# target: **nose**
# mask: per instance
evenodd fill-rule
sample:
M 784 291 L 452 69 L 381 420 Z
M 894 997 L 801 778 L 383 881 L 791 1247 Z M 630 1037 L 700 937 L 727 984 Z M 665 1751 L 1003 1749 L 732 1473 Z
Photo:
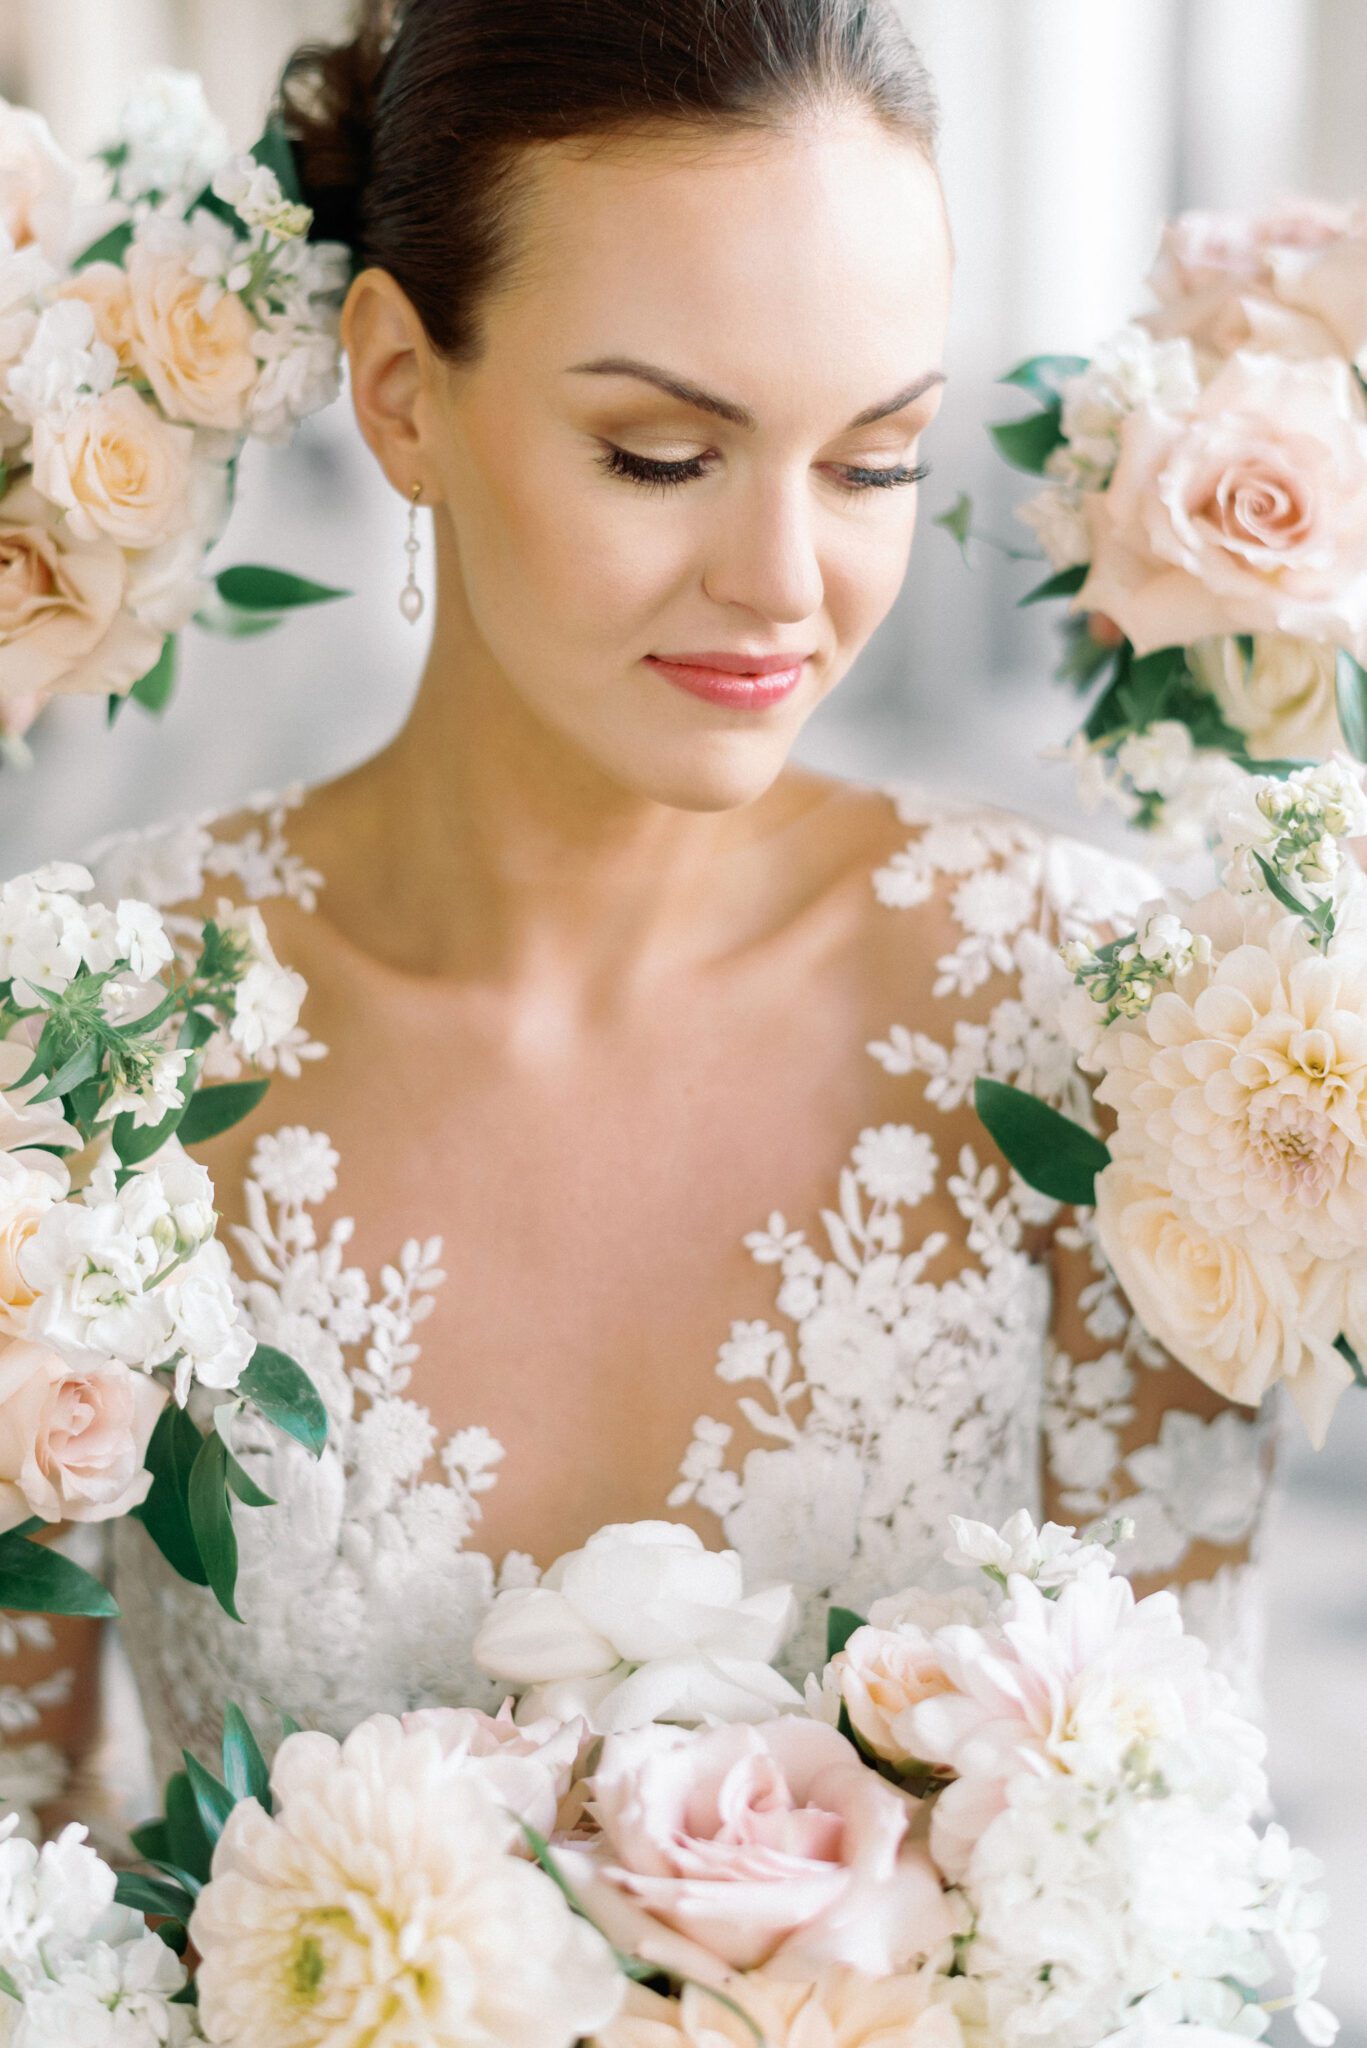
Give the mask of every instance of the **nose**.
M 752 491 L 738 491 L 712 533 L 703 585 L 705 594 L 717 603 L 738 606 L 775 623 L 798 624 L 818 611 L 824 595 L 824 581 L 814 533 L 814 513 L 805 476 L 758 481 Z

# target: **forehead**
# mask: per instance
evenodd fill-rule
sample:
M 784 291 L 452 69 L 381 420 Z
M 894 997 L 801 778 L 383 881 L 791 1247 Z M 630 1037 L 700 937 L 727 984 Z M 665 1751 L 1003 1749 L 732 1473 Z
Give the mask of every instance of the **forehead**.
M 607 349 L 663 362 L 741 398 L 799 388 L 816 375 L 831 394 L 859 386 L 848 412 L 939 363 L 948 309 L 950 244 L 938 177 L 918 147 L 866 115 L 846 113 L 783 130 L 682 137 L 663 131 L 591 149 L 557 144 L 538 150 L 531 161 L 514 289 L 489 308 L 501 353 L 563 363 Z

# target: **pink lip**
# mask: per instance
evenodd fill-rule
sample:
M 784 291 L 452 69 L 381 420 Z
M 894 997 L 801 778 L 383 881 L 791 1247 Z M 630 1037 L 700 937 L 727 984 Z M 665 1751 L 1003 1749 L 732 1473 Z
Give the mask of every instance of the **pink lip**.
M 749 656 L 718 652 L 674 658 L 651 655 L 644 660 L 670 683 L 697 697 L 731 708 L 758 710 L 782 700 L 798 688 L 807 656 L 777 654 Z

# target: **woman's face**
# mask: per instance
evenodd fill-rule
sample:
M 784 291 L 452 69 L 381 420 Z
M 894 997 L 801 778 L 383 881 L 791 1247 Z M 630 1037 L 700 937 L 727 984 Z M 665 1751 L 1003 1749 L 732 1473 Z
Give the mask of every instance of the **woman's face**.
M 475 368 L 428 364 L 416 413 L 425 502 L 436 501 L 443 629 L 454 604 L 458 657 L 486 662 L 524 707 L 623 787 L 671 806 L 712 811 L 753 800 L 776 778 L 804 721 L 839 682 L 891 606 L 904 577 L 916 519 L 918 444 L 940 401 L 952 259 L 938 178 L 918 149 L 865 115 L 844 114 L 801 133 L 737 136 L 687 150 L 667 140 L 586 155 L 556 144 L 538 155 L 522 269 L 486 306 L 486 349 Z M 694 667 L 670 673 L 660 656 L 788 657 L 797 678 L 732 683 L 726 702 Z

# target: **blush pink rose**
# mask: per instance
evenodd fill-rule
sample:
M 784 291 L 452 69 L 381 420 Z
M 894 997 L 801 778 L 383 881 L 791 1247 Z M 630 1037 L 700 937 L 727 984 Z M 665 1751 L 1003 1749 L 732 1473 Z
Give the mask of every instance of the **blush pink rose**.
M 1223 357 L 1245 347 L 1301 358 L 1341 354 L 1354 361 L 1367 345 L 1367 210 L 1319 200 L 1291 201 L 1257 214 L 1190 211 L 1167 226 L 1149 282 L 1160 304 L 1142 323 L 1158 337 L 1186 336 L 1206 356 Z
M 444 1755 L 463 1755 L 472 1774 L 482 1780 L 492 1791 L 498 1803 L 546 1837 L 555 1830 L 582 1749 L 589 1735 L 587 1723 L 579 1718 L 563 1722 L 547 1717 L 519 1726 L 513 1718 L 513 1700 L 506 1699 L 495 1717 L 474 1708 L 431 1708 L 415 1710 L 400 1716 L 405 1732 L 431 1731 L 437 1735 Z
M 870 1771 L 847 1740 L 825 1724 L 795 1717 L 690 1732 L 657 1726 L 608 1739 L 591 1787 L 591 1809 L 602 1828 L 602 1840 L 587 1859 L 603 1882 L 587 1905 L 614 1941 L 651 1960 L 680 1958 L 670 1934 L 721 1965 L 748 1970 L 781 1957 L 784 1967 L 844 1963 L 879 1975 L 936 1951 L 958 1924 L 925 1848 L 910 1837 L 919 1804 Z
M 149 1440 L 168 1393 L 160 1383 L 115 1361 L 94 1368 L 74 1369 L 50 1347 L 22 1339 L 0 1344 L 0 1532 L 36 1515 L 47 1521 L 97 1522 L 124 1514 L 145 1499 L 152 1481 L 144 1463 Z
M 1122 422 L 1119 459 L 1109 488 L 1085 497 L 1094 554 L 1088 578 L 1073 602 L 1077 611 L 1103 613 L 1118 623 L 1140 654 L 1221 634 L 1276 632 L 1333 642 L 1367 654 L 1367 419 L 1347 365 L 1339 361 L 1291 362 L 1239 352 L 1211 379 L 1189 413 L 1178 416 L 1141 405 Z

